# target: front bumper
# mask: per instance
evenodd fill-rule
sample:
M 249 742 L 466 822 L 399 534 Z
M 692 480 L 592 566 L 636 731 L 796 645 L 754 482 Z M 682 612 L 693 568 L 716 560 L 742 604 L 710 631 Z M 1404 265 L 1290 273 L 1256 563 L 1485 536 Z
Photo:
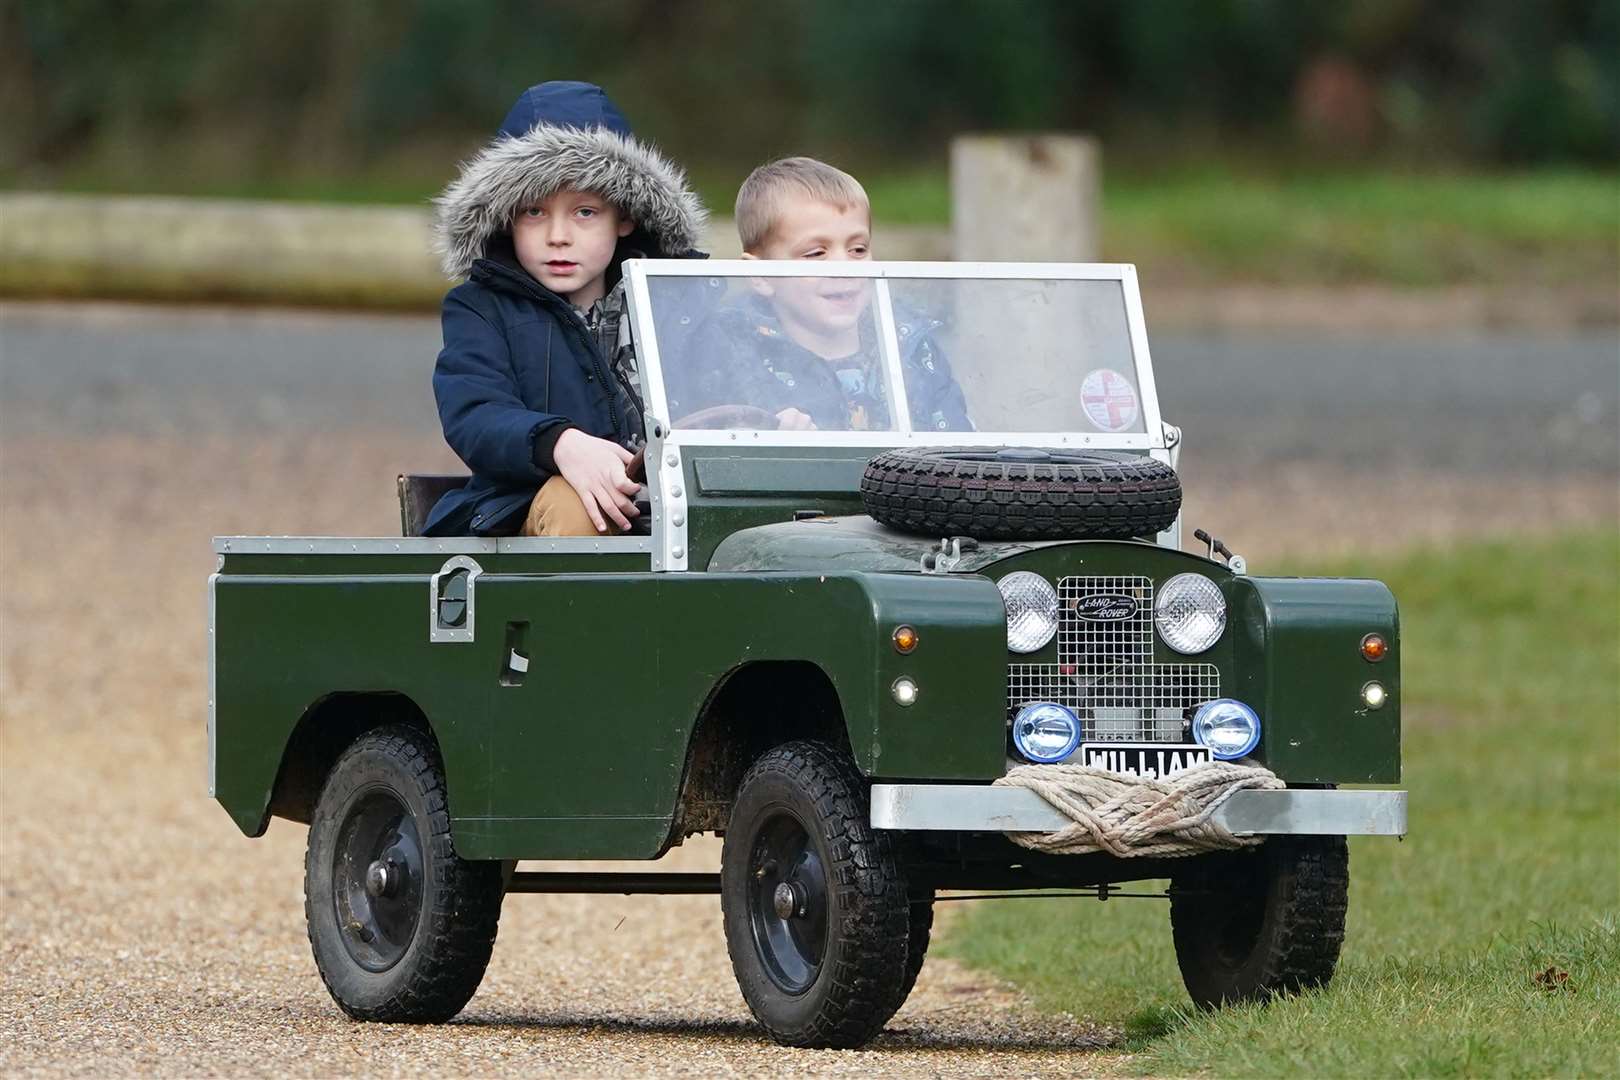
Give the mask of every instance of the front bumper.
M 1025 832 L 1053 832 L 1069 824 L 1069 819 L 1034 792 L 1023 788 L 954 784 L 875 784 L 871 788 L 871 826 L 896 830 Z M 1404 836 L 1407 830 L 1407 791 L 1291 789 L 1287 790 L 1245 790 L 1234 793 L 1215 812 L 1214 818 L 1236 835 L 1365 835 Z

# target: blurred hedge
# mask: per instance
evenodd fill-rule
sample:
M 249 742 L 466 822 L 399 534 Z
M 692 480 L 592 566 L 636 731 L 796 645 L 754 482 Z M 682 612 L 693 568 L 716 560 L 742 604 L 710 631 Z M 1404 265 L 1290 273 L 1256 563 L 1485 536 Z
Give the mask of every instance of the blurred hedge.
M 635 122 L 683 161 L 728 167 L 799 149 L 869 164 L 942 161 L 944 141 L 957 130 L 1065 128 L 1099 132 L 1123 159 L 1250 145 L 1295 156 L 1490 163 L 1620 160 L 1620 3 L 1615 0 L 1344 0 L 1146 0 L 1089 4 L 1006 0 L 827 0 L 744 4 L 695 0 L 599 0 L 583 3 L 512 0 L 0 0 L 0 173 L 9 184 L 46 184 L 66 175 L 251 177 L 294 172 L 335 176 L 432 162 L 437 171 L 487 137 L 518 90 L 544 78 L 584 78 L 605 84 Z

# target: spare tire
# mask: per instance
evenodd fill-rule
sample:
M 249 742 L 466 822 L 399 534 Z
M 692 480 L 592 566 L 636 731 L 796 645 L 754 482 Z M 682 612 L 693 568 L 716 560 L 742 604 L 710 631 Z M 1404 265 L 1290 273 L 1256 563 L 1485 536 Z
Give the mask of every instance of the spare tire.
M 867 463 L 860 490 L 867 513 L 880 523 L 902 531 L 940 537 L 963 536 L 985 539 L 1109 539 L 1149 537 L 1171 526 L 1180 510 L 1182 488 L 1170 466 L 1142 454 L 1089 450 L 1006 448 L 905 448 L 882 453 Z

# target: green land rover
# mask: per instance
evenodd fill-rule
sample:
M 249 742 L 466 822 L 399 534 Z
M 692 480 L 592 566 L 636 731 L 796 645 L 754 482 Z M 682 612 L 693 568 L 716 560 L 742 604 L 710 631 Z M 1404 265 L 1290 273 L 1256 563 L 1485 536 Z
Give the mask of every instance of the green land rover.
M 1107 898 L 1121 883 L 1164 880 L 1177 959 L 1192 999 L 1208 1007 L 1326 983 L 1341 951 L 1348 884 L 1347 835 L 1405 833 L 1405 792 L 1340 787 L 1400 781 L 1398 612 L 1378 581 L 1255 577 L 1217 540 L 1201 554 L 1182 550 L 1177 430 L 1161 420 L 1135 272 L 1129 265 L 627 262 L 628 326 L 645 414 L 646 508 L 632 534 L 597 538 L 429 538 L 415 535 L 429 503 L 458 478 L 401 477 L 402 537 L 219 537 L 210 591 L 209 790 L 246 835 L 260 836 L 273 816 L 308 824 L 306 915 L 316 964 L 337 1005 L 356 1019 L 429 1023 L 453 1017 L 474 994 L 491 954 L 503 897 L 522 892 L 715 893 L 742 996 L 771 1037 L 787 1045 L 849 1047 L 868 1042 L 903 1003 L 925 959 L 936 893 L 1059 889 Z M 522 871 L 519 860 L 652 860 L 703 831 L 724 836 L 719 873 Z M 841 328 L 843 355 L 814 338 L 815 319 Z

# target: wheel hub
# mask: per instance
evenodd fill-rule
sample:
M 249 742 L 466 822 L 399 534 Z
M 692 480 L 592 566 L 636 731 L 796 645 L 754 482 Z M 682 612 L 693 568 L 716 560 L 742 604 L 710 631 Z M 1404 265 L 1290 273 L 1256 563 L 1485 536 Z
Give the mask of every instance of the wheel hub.
M 370 791 L 356 800 L 347 810 L 333 851 L 333 901 L 344 944 L 354 961 L 370 972 L 388 970 L 406 954 L 415 936 L 424 898 L 424 852 L 415 821 L 403 802 L 390 791 Z
M 754 942 L 767 973 L 781 991 L 796 995 L 806 992 L 818 979 L 826 947 L 828 928 L 828 890 L 825 870 L 818 850 L 808 831 L 793 815 L 784 813 L 765 820 L 752 845 L 749 915 Z
M 784 920 L 792 918 L 802 918 L 806 913 L 806 899 L 804 887 L 796 882 L 782 882 L 777 885 L 773 895 L 773 906 L 778 917 Z
M 377 860 L 368 867 L 365 877 L 365 887 L 367 894 L 374 898 L 391 897 L 398 891 L 401 873 L 397 865 L 387 860 Z

